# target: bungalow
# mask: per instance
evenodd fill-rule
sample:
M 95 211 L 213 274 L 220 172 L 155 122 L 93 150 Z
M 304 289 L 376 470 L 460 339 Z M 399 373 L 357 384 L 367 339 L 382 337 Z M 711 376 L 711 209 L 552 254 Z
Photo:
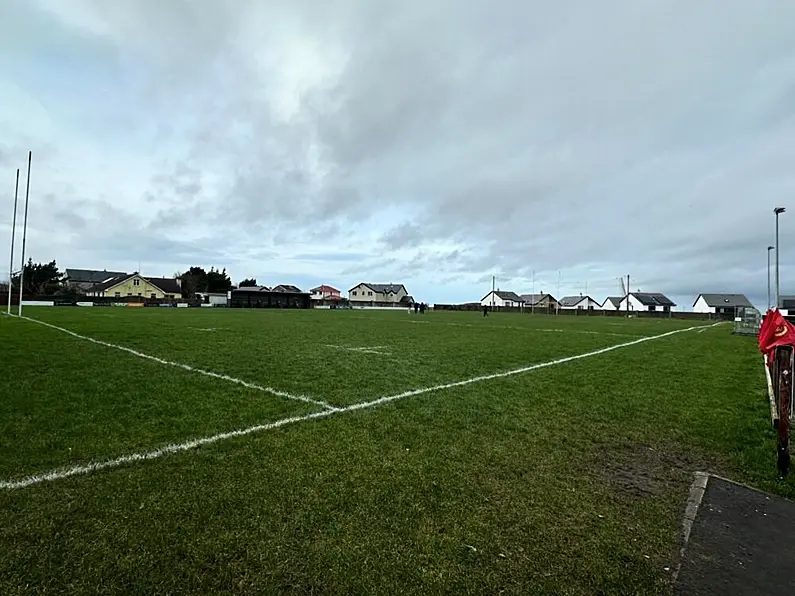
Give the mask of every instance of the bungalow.
M 622 300 L 622 297 L 607 297 L 602 305 L 602 310 L 618 310 Z
M 508 307 L 520 307 L 525 303 L 520 296 L 513 292 L 496 290 L 488 293 L 487 295 L 482 298 L 480 302 L 481 306 Z
M 361 305 L 365 304 L 372 305 L 408 305 L 412 300 L 403 284 L 379 284 L 363 282 L 348 290 L 349 300 L 353 305 Z
M 524 308 L 538 308 L 543 309 L 556 308 L 560 307 L 558 302 L 552 295 L 545 293 L 539 294 L 522 294 L 520 297 L 524 304 Z
M 629 311 L 664 312 L 669 312 L 677 305 L 664 295 L 660 293 L 647 293 L 633 292 L 622 298 L 619 306 L 619 310 L 623 311 L 627 310 L 627 302 L 629 302 Z
M 561 310 L 596 310 L 601 309 L 601 305 L 590 297 L 588 296 L 578 295 L 580 296 L 568 296 L 561 298 L 559 302 Z
M 135 296 L 150 299 L 174 299 L 181 296 L 181 284 L 179 279 L 171 278 L 146 278 L 137 273 L 125 274 L 112 277 L 94 286 L 86 295 L 96 297 L 114 297 L 118 298 Z
M 744 294 L 700 294 L 693 305 L 693 311 L 698 313 L 725 314 L 736 315 L 738 310 L 742 308 L 753 308 L 753 306 Z

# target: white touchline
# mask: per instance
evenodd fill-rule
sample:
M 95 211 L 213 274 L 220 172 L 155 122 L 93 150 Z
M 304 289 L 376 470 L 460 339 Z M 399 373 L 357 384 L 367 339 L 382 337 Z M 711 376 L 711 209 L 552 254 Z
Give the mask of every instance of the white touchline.
M 45 482 L 58 480 L 105 469 L 118 467 L 125 464 L 138 461 L 156 459 L 169 454 L 185 451 L 224 440 L 269 430 L 296 423 L 325 417 L 335 414 L 365 409 L 409 397 L 494 379 L 506 377 L 598 355 L 622 348 L 705 327 L 716 327 L 721 322 L 706 326 L 696 326 L 647 337 L 582 354 L 558 359 L 507 371 L 404 392 L 338 408 L 328 409 L 305 415 L 286 418 L 272 422 L 191 440 L 181 443 L 168 445 L 152 451 L 135 453 L 112 459 L 61 468 L 15 480 L 0 481 L 0 489 L 18 489 L 28 487 Z
M 99 345 L 119 350 L 138 357 L 199 374 L 233 383 L 255 390 L 270 394 L 275 396 L 316 405 L 335 412 L 337 408 L 324 401 L 316 400 L 306 396 L 292 394 L 269 387 L 260 385 L 223 374 L 201 369 L 185 364 L 167 360 L 137 351 L 130 348 L 96 339 L 76 333 L 67 329 L 38 320 L 23 316 L 22 319 L 56 330 L 77 338 Z
M 391 355 L 391 352 L 383 351 L 389 347 L 387 346 L 356 347 L 345 346 L 330 344 L 325 344 L 324 347 L 340 350 L 366 354 Z

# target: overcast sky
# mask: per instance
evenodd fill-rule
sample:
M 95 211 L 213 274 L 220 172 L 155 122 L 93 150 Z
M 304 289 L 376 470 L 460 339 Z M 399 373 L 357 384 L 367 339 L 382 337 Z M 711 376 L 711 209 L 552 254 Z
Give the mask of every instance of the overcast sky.
M 305 289 L 324 282 L 346 290 L 359 282 L 403 282 L 418 301 L 449 302 L 478 301 L 490 288 L 493 274 L 502 289 L 605 296 L 619 294 L 617 277 L 631 274 L 633 289 L 663 292 L 688 309 L 699 292 L 744 292 L 761 308 L 766 302 L 766 246 L 774 241 L 774 205 L 793 209 L 781 217 L 781 293 L 795 293 L 795 3 L 778 0 L 494 0 L 402 0 L 251 0 L 2 0 L 0 8 L 0 248 L 7 256 L 15 170 L 20 166 L 23 196 L 27 151 L 33 150 L 28 253 L 35 261 L 57 260 L 60 267 L 103 268 L 169 276 L 192 265 L 226 267 L 235 282 L 252 275 L 262 284 L 294 283 Z M 8 256 L 0 260 L 0 273 L 7 276 Z

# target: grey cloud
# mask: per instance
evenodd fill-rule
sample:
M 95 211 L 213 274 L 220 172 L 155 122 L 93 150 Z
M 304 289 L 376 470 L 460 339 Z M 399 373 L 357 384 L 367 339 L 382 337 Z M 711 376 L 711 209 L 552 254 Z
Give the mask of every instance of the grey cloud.
M 373 257 L 350 262 L 340 275 L 414 275 L 432 270 L 445 279 L 466 278 L 480 284 L 494 274 L 520 285 L 535 271 L 587 268 L 605 281 L 629 271 L 658 290 L 685 294 L 703 286 L 750 291 L 764 282 L 764 247 L 771 240 L 772 204 L 795 194 L 790 164 L 795 136 L 795 7 L 770 0 L 727 5 L 716 0 L 701 0 L 683 5 L 622 0 L 561 5 L 513 0 L 494 8 L 488 2 L 409 2 L 301 1 L 278 6 L 256 2 L 190 4 L 96 0 L 97 34 L 118 51 L 141 58 L 139 100 L 159 126 L 158 139 L 182 148 L 154 174 L 145 197 L 154 211 L 143 232 L 159 251 L 210 256 L 187 241 L 157 239 L 187 237 L 192 227 L 210 221 L 218 237 L 261 242 L 266 252 L 283 244 L 320 241 L 339 250 L 328 258 L 344 262 L 350 235 L 374 232 Z M 338 76 L 304 92 L 293 115 L 283 117 L 266 98 L 280 86 L 279 66 L 267 57 L 288 40 L 310 40 L 345 58 Z M 787 246 L 783 259 L 791 263 L 795 251 Z

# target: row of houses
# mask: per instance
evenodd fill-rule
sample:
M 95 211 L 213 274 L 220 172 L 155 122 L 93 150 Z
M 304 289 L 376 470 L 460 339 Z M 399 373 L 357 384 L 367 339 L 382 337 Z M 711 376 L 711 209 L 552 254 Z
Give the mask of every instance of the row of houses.
M 247 286 L 235 288 L 228 292 L 219 293 L 197 292 L 203 302 L 211 305 L 226 306 L 281 307 L 285 306 L 306 308 L 311 306 L 330 305 L 348 302 L 354 305 L 406 307 L 413 305 L 414 300 L 403 284 L 385 284 L 361 282 L 349 290 L 345 298 L 338 289 L 324 283 L 306 292 L 291 284 L 281 284 L 274 286 Z M 66 268 L 64 282 L 69 289 L 89 297 L 118 298 L 140 298 L 146 300 L 175 300 L 182 297 L 182 286 L 180 278 L 160 278 L 144 276 L 137 272 L 130 273 L 103 270 L 73 269 Z
M 677 306 L 673 301 L 663 294 L 659 293 L 631 292 L 624 296 L 608 297 L 600 302 L 587 295 L 567 296 L 557 299 L 548 293 L 520 295 L 511 291 L 496 290 L 489 293 L 480 300 L 481 307 L 537 309 L 542 310 L 603 310 L 661 312 L 669 312 Z M 744 294 L 726 294 L 704 293 L 698 296 L 693 305 L 693 312 L 716 314 L 735 314 L 740 308 L 754 308 Z

